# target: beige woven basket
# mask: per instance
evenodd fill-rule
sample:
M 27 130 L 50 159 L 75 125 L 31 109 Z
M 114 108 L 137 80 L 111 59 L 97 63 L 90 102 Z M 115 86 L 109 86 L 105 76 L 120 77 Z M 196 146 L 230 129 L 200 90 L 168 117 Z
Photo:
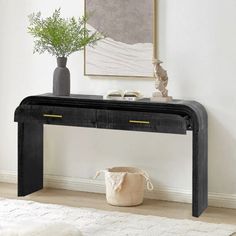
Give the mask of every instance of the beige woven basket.
M 134 206 L 139 205 L 143 203 L 144 191 L 144 185 L 146 181 L 148 191 L 153 191 L 153 186 L 147 173 L 141 169 L 130 167 L 115 167 L 113 168 L 109 168 L 105 170 L 101 170 L 97 172 L 95 178 L 101 174 L 101 173 L 105 173 L 106 193 L 106 197 L 108 204 L 119 206 Z

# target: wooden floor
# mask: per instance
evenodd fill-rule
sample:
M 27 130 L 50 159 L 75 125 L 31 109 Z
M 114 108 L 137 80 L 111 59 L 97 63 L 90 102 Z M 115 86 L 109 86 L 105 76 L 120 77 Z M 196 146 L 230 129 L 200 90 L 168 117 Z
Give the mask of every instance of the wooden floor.
M 136 207 L 117 207 L 111 206 L 107 204 L 105 199 L 105 195 L 101 194 L 88 193 L 54 189 L 44 189 L 38 192 L 22 198 L 17 198 L 16 193 L 16 185 L 12 184 L 0 183 L 0 197 L 9 198 L 38 201 L 36 202 L 59 204 L 76 207 L 85 207 L 113 211 L 128 212 L 137 214 L 150 215 L 154 215 L 172 218 L 185 219 L 199 220 L 200 221 L 217 223 L 236 224 L 236 210 L 230 209 L 218 208 L 210 207 L 203 213 L 201 217 L 195 218 L 191 216 L 191 205 L 187 204 L 171 202 L 152 200 L 146 199 L 143 205 Z

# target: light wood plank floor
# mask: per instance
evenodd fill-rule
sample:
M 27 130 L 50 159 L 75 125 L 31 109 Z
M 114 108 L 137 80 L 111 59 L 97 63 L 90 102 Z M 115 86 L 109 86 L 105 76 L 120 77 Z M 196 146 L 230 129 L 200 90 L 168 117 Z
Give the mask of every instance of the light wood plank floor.
M 195 218 L 191 216 L 191 204 L 178 203 L 172 202 L 161 201 L 153 200 L 146 199 L 143 205 L 135 207 L 116 207 L 108 205 L 103 194 L 98 194 L 72 191 L 55 189 L 44 189 L 28 196 L 21 198 L 17 198 L 16 193 L 16 185 L 14 184 L 0 183 L 0 197 L 17 199 L 37 201 L 37 202 L 59 204 L 76 207 L 85 207 L 113 211 L 128 212 L 137 214 L 150 215 L 155 215 L 165 217 L 183 219 L 199 220 L 200 221 L 217 223 L 236 224 L 236 210 L 230 209 L 218 208 L 210 207 L 203 213 L 201 217 Z

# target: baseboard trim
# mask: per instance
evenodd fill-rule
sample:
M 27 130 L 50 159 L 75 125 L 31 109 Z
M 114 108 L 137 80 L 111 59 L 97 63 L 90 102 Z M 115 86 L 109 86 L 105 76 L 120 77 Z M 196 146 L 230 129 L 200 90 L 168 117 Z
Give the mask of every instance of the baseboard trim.
M 0 170 L 0 182 L 9 183 L 17 183 L 17 176 L 16 172 L 12 171 L 4 171 Z
M 97 180 L 91 179 L 75 178 L 62 176 L 52 175 L 45 175 L 44 177 L 45 187 L 63 189 L 76 191 L 80 191 L 98 193 L 105 193 L 105 186 L 104 181 Z M 192 194 L 190 190 L 179 189 L 173 188 L 160 188 L 157 186 L 154 191 L 150 192 L 146 191 L 144 196 L 147 198 L 161 200 L 178 202 L 187 203 L 192 203 Z M 236 194 L 212 193 L 210 191 L 209 195 L 209 206 L 229 208 L 236 209 Z M 12 171 L 0 171 L 0 182 L 11 183 L 17 183 L 17 177 L 16 172 Z
M 58 176 L 50 175 L 45 175 L 45 185 L 46 187 L 71 190 L 98 193 L 105 193 L 105 185 L 104 181 L 97 180 L 91 179 L 75 178 Z M 150 199 L 154 199 L 170 201 L 174 201 L 187 203 L 191 203 L 191 192 L 189 191 L 184 190 L 180 191 L 176 189 L 169 189 L 171 188 L 165 189 L 161 189 L 155 188 L 159 190 L 155 190 L 150 192 L 149 191 L 145 191 L 145 197 Z

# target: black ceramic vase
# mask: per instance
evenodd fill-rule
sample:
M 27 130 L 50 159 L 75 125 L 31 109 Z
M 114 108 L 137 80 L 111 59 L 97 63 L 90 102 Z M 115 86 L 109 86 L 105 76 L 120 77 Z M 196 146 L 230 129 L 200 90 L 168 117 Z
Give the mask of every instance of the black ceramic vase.
M 67 59 L 66 57 L 58 57 L 57 60 L 57 66 L 55 70 L 54 69 L 53 80 L 53 95 L 58 96 L 69 96 L 70 94 L 70 73 L 68 68 L 66 67 Z

